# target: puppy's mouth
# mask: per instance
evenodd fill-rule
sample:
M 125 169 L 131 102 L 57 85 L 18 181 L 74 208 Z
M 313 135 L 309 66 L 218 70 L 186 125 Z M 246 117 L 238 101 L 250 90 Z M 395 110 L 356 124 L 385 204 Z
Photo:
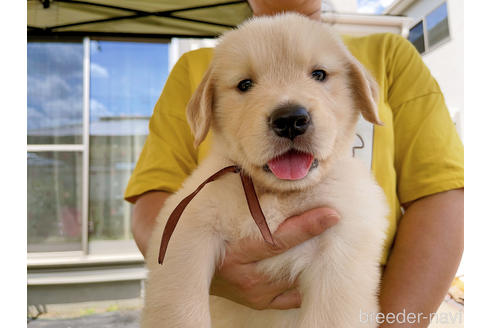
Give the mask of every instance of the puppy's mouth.
M 292 149 L 287 152 L 271 159 L 262 167 L 266 172 L 270 172 L 278 178 L 282 180 L 298 180 L 302 179 L 308 175 L 309 171 L 317 167 L 318 165 L 318 161 L 312 154 Z

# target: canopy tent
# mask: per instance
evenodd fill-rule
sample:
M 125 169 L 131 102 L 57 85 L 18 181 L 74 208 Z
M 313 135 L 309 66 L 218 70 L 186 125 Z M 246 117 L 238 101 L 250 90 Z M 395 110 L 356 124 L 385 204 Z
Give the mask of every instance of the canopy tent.
M 160 38 L 183 37 L 214 37 L 236 26 L 252 15 L 251 10 L 246 0 L 88 0 L 84 1 L 66 0 L 27 0 L 27 30 L 28 36 L 82 36 L 105 37 L 139 37 Z

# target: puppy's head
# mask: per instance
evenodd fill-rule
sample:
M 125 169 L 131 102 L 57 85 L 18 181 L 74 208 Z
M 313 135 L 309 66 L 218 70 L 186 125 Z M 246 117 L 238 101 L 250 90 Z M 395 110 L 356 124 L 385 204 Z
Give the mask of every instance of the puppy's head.
M 214 130 L 214 140 L 220 144 L 226 156 L 239 165 L 261 185 L 274 190 L 283 191 L 306 188 L 318 182 L 328 170 L 333 161 L 349 152 L 354 136 L 355 125 L 360 114 L 371 123 L 380 124 L 377 113 L 378 92 L 377 85 L 370 76 L 326 25 L 295 14 L 287 14 L 273 17 L 256 18 L 244 24 L 238 29 L 225 34 L 216 48 L 212 62 L 201 83 L 188 104 L 187 115 L 197 145 L 204 139 L 210 127 Z

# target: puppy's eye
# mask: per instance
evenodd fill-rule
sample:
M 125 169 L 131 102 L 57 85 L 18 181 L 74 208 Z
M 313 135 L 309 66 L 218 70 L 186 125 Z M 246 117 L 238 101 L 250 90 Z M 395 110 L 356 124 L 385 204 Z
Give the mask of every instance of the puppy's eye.
M 247 79 L 240 81 L 237 86 L 237 89 L 242 92 L 245 92 L 249 90 L 253 85 L 253 81 L 250 79 Z
M 313 71 L 312 71 L 311 75 L 313 79 L 317 80 L 318 81 L 324 81 L 326 79 L 327 75 L 327 74 L 324 70 L 318 69 Z

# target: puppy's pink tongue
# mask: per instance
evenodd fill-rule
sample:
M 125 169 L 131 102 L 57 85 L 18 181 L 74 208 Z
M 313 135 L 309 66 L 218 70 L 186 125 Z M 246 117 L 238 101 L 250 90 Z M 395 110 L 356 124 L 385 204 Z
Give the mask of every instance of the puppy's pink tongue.
M 304 178 L 308 173 L 313 161 L 313 155 L 306 153 L 299 152 L 295 151 L 290 151 L 286 153 L 269 161 L 268 166 L 271 171 L 277 178 L 287 180 L 296 180 Z

